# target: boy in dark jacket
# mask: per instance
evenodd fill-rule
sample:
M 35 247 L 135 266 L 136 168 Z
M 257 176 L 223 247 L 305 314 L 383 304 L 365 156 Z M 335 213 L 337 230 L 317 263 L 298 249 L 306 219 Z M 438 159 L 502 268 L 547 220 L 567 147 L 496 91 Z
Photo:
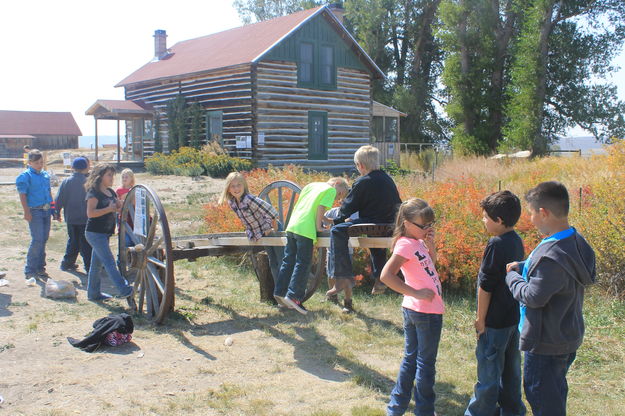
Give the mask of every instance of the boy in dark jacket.
M 87 221 L 87 214 L 86 191 L 84 187 L 89 170 L 89 160 L 84 157 L 78 157 L 73 160 L 72 164 L 73 174 L 62 182 L 58 191 L 55 203 L 58 218 L 63 209 L 68 235 L 68 241 L 66 247 L 66 251 L 60 266 L 61 270 L 66 271 L 72 271 L 77 269 L 76 259 L 80 252 L 86 272 L 89 273 L 92 249 L 85 237 L 85 228 Z
M 584 333 L 583 307 L 584 287 L 595 282 L 595 253 L 583 237 L 568 223 L 569 197 L 565 186 L 557 181 L 542 182 L 525 195 L 532 222 L 542 235 L 547 235 L 532 252 L 525 262 L 508 264 L 506 281 L 514 297 L 521 303 L 520 332 L 520 350 L 525 351 L 524 372 L 524 388 L 527 399 L 531 406 L 534 416 L 562 416 L 566 414 L 566 402 L 568 391 L 566 375 L 582 342 Z
M 352 310 L 351 291 L 354 282 L 354 278 L 348 246 L 348 229 L 352 224 L 367 223 L 394 223 L 396 214 L 401 202 L 397 188 L 391 177 L 380 169 L 378 148 L 367 145 L 359 148 L 354 155 L 354 161 L 357 169 L 361 176 L 354 182 L 350 192 L 341 204 L 340 215 L 331 230 L 331 239 L 328 265 L 329 277 L 335 281 L 335 286 L 326 293 L 330 298 L 345 289 L 345 298 L 344 311 L 348 312 Z M 373 294 L 383 293 L 385 285 L 380 282 L 380 274 L 386 262 L 386 249 L 378 248 L 370 249 L 375 282 Z M 360 217 L 356 220 L 345 222 L 356 211 Z

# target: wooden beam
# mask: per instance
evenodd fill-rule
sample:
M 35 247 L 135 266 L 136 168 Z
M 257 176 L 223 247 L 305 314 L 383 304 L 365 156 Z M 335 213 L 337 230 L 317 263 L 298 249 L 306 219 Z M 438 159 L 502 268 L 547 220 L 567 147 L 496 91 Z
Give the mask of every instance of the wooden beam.
M 199 236 L 194 236 L 199 238 L 192 237 L 188 239 L 184 239 L 180 238 L 175 240 L 175 243 L 196 246 L 193 248 L 216 247 L 228 247 L 261 246 L 286 246 L 286 237 L 264 237 L 256 241 L 252 241 L 244 236 L 205 237 Z M 351 247 L 370 248 L 390 248 L 391 244 L 392 238 L 388 237 L 349 237 L 349 244 Z M 327 248 L 330 246 L 330 237 L 318 237 L 316 246 Z

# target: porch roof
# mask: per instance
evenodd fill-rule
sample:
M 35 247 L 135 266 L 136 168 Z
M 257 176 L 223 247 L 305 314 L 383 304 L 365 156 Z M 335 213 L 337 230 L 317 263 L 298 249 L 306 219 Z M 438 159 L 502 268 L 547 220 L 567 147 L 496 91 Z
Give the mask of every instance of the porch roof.
M 153 114 L 151 107 L 142 103 L 128 100 L 105 100 L 99 99 L 84 113 L 87 115 L 91 115 L 98 119 L 121 120 L 127 120 L 139 118 L 151 118 Z

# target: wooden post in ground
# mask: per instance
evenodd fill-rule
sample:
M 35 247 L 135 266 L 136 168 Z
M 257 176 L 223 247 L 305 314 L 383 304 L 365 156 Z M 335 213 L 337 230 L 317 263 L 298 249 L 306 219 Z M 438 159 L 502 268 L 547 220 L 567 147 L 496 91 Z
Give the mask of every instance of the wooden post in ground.
M 260 296 L 260 301 L 275 304 L 277 304 L 273 296 L 274 288 L 274 282 L 267 253 L 263 251 L 254 250 L 250 253 L 253 257 L 254 269 L 259 282 Z

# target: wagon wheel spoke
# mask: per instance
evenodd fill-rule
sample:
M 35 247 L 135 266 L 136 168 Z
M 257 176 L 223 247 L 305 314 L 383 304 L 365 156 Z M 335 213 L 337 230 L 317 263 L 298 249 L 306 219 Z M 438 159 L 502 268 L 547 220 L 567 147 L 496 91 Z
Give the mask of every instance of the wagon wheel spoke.
M 163 295 L 165 291 L 164 286 L 161 280 L 159 272 L 155 267 L 154 265 L 150 264 L 147 265 L 149 272 L 147 278 L 151 278 L 158 289 L 161 295 Z
M 149 256 L 147 260 L 149 261 L 148 267 L 155 265 L 161 268 L 162 269 L 166 269 L 166 264 L 162 261 L 154 257 L 150 256 Z
M 155 211 L 154 212 L 153 219 L 152 217 L 149 221 L 149 228 L 145 244 L 147 249 L 151 248 L 152 243 L 154 238 L 159 218 L 158 213 L 159 212 Z
M 147 255 L 149 256 L 153 254 L 162 244 L 164 240 L 162 236 L 159 236 L 155 242 L 151 245 L 147 251 Z
M 146 291 L 145 284 L 145 282 L 143 278 L 143 271 L 141 271 L 141 279 L 137 279 L 137 281 L 141 281 L 139 292 L 139 298 L 138 311 L 143 314 L 143 309 Z

